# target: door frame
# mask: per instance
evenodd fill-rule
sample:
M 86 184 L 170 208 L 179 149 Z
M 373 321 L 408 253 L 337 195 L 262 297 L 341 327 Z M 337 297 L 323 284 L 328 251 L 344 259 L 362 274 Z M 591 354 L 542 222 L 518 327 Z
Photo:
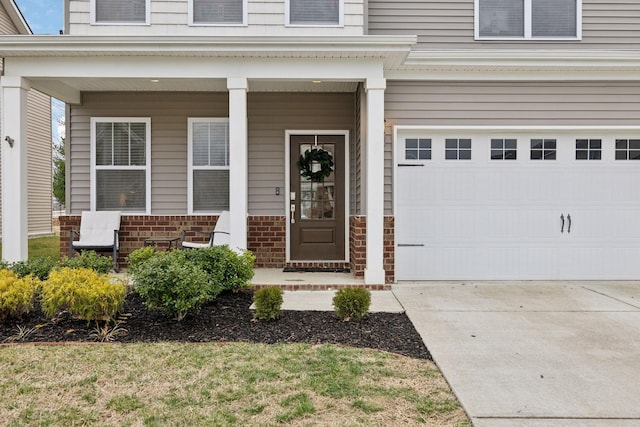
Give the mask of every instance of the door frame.
M 345 175 L 344 186 L 344 222 L 345 232 L 344 236 L 345 256 L 345 260 L 323 260 L 303 261 L 306 262 L 350 262 L 349 246 L 350 230 L 349 218 L 350 214 L 350 190 L 351 178 L 349 173 L 350 167 L 349 151 L 350 141 L 350 134 L 348 130 L 285 130 L 285 180 L 284 205 L 286 228 L 286 262 L 292 262 L 291 257 L 291 244 L 290 240 L 291 236 L 290 225 L 291 216 L 290 207 L 291 176 L 290 171 L 291 167 L 290 156 L 290 137 L 294 135 L 344 135 L 344 171 Z

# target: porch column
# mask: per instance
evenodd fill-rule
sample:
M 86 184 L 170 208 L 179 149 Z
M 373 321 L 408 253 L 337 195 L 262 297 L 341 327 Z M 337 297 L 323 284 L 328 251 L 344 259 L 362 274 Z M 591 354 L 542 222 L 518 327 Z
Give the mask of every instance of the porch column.
M 248 142 L 247 119 L 247 95 L 248 83 L 246 78 L 227 78 L 227 86 L 229 93 L 229 120 L 230 154 L 230 248 L 247 249 L 248 188 Z
M 22 77 L 5 76 L 0 79 L 1 92 L 0 96 L 2 117 L 1 122 L 1 144 L 2 216 L 2 259 L 10 263 L 27 259 L 28 255 L 27 237 L 28 229 L 27 156 L 27 100 L 29 85 Z
M 366 194 L 366 267 L 364 273 L 365 284 L 385 284 L 385 272 L 383 266 L 383 259 L 384 247 L 383 243 L 384 229 L 384 92 L 386 88 L 386 79 L 367 79 L 365 84 L 367 117 L 366 130 Z

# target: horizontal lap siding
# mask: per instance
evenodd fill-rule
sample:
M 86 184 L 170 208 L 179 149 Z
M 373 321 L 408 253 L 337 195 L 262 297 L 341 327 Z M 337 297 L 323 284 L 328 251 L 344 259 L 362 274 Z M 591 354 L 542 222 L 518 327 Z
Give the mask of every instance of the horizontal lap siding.
M 440 49 L 498 49 L 502 48 L 517 49 L 638 49 L 640 45 L 640 32 L 637 27 L 640 16 L 640 2 L 636 0 L 583 0 L 582 22 L 583 26 L 583 36 L 581 41 L 562 42 L 554 41 L 544 42 L 528 41 L 512 42 L 490 41 L 474 41 L 474 0 L 418 1 L 368 0 L 368 26 L 369 34 L 418 34 L 417 50 Z
M 187 210 L 187 117 L 228 117 L 228 98 L 226 93 L 84 93 L 82 106 L 71 106 L 71 144 L 70 148 L 71 188 L 70 213 L 75 214 L 90 208 L 90 117 L 151 117 L 152 157 L 151 161 L 152 183 L 152 213 L 160 215 L 169 214 L 184 214 Z
M 353 140 L 354 116 L 354 94 L 308 93 L 249 93 L 248 101 L 249 127 L 249 211 L 251 215 L 283 215 L 285 206 L 285 130 L 348 130 Z M 275 187 L 280 187 L 282 193 L 278 196 L 275 195 Z

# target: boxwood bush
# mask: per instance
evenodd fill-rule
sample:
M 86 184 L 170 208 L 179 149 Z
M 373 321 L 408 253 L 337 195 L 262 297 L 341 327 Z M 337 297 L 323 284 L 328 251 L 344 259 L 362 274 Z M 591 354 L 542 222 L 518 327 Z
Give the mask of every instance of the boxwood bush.
M 254 317 L 256 320 L 263 321 L 276 320 L 281 316 L 283 300 L 283 292 L 281 288 L 274 286 L 259 289 L 254 294 L 253 298 L 255 306 L 255 312 Z
M 337 316 L 345 321 L 362 319 L 368 312 L 370 306 L 371 298 L 370 292 L 366 288 L 353 287 L 340 289 L 333 298 L 333 305 Z
M 31 258 L 25 261 L 19 261 L 12 264 L 10 269 L 20 278 L 30 275 L 32 275 L 43 281 L 47 279 L 51 270 L 56 269 L 59 265 L 59 261 L 57 258 L 48 256 L 40 256 L 38 257 Z
M 99 273 L 105 274 L 111 271 L 113 267 L 113 261 L 110 257 L 101 255 L 94 251 L 88 250 L 87 251 L 83 251 L 71 258 L 66 258 L 62 260 L 61 265 L 62 267 L 66 267 L 74 269 L 81 268 L 94 270 Z

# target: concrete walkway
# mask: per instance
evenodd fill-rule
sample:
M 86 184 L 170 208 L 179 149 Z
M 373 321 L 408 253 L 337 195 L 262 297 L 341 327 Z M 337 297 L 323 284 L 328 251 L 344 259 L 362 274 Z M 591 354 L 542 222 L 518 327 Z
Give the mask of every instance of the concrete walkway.
M 392 290 L 405 309 L 458 398 L 477 427 L 536 426 L 640 426 L 640 283 L 613 282 L 570 284 L 499 283 L 465 284 L 440 283 L 395 285 Z

